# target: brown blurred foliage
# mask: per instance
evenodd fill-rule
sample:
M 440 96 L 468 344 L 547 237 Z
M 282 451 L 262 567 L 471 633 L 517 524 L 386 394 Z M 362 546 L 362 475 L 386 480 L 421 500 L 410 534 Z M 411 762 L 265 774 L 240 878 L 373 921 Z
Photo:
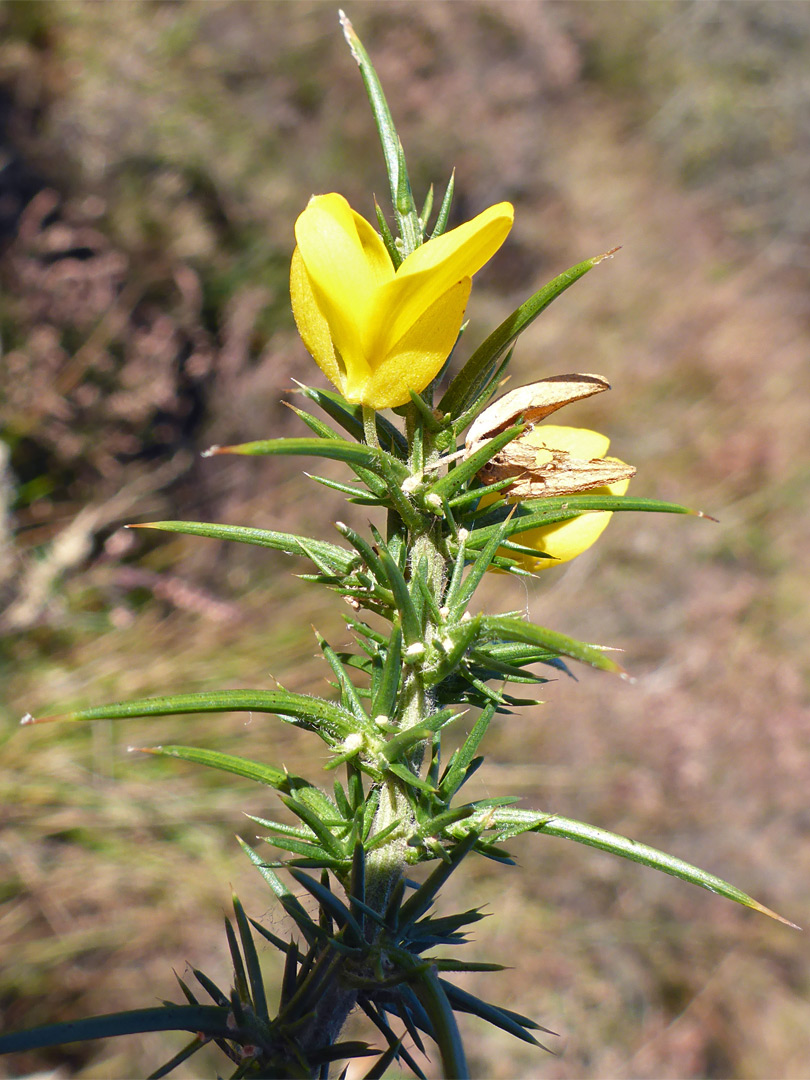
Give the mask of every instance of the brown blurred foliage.
M 308 626 L 342 641 L 339 612 L 297 580 L 282 557 L 119 531 L 125 521 L 165 517 L 222 520 L 329 535 L 341 501 L 304 481 L 295 462 L 199 460 L 206 445 L 300 430 L 279 398 L 317 374 L 293 335 L 286 281 L 294 218 L 313 191 L 341 190 L 367 217 L 387 186 L 359 79 L 329 4 L 66 1 L 0 5 L 0 666 L 6 687 L 0 772 L 3 941 L 0 1006 L 5 1027 L 148 1004 L 174 993 L 169 967 L 188 961 L 227 977 L 218 917 L 233 883 L 253 914 L 279 918 L 231 839 L 244 810 L 263 813 L 262 795 L 186 768 L 124 757 L 128 745 L 195 741 L 316 773 L 308 744 L 277 724 L 238 722 L 16 731 L 18 715 L 165 691 L 259 684 L 272 673 L 293 689 L 324 688 Z M 528 294 L 566 266 L 620 243 L 625 249 L 559 300 L 519 343 L 513 383 L 564 371 L 602 371 L 615 387 L 610 399 L 577 405 L 573 420 L 610 432 L 616 453 L 639 467 L 633 491 L 701 506 L 722 522 L 617 515 L 597 549 L 527 590 L 514 584 L 511 605 L 567 633 L 623 647 L 635 687 L 580 672 L 580 683 L 553 684 L 534 719 L 499 723 L 482 789 L 626 833 L 718 872 L 800 923 L 806 920 L 808 601 L 807 497 L 810 480 L 808 292 L 810 7 L 799 3 L 629 2 L 389 2 L 348 8 L 385 84 L 419 192 L 456 169 L 458 220 L 504 197 L 516 202 L 516 226 L 508 245 L 476 284 L 467 339 L 474 344 Z M 531 837 L 514 846 L 523 866 L 494 879 L 488 866 L 466 880 L 460 902 L 492 905 L 473 950 L 514 967 L 491 986 L 492 996 L 561 1032 L 555 1060 L 470 1026 L 475 1074 L 504 1077 L 805 1077 L 810 959 L 803 939 L 688 887 L 590 851 Z M 173 1049 L 158 1037 L 139 1045 L 73 1048 L 12 1063 L 6 1075 L 52 1066 L 81 1077 L 142 1075 Z

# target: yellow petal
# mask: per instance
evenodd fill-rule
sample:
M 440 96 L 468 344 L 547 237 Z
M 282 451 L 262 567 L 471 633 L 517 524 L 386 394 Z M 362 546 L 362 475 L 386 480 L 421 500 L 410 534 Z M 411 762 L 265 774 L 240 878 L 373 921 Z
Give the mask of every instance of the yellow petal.
M 473 276 L 495 253 L 505 240 L 513 223 L 514 212 L 510 203 L 501 203 L 488 209 L 470 221 L 420 246 L 402 263 L 393 279 L 378 289 L 364 343 L 367 357 L 384 356 L 391 352 L 394 345 L 437 299 L 463 278 Z
M 295 230 L 299 253 L 308 277 L 313 300 L 328 326 L 335 347 L 347 369 L 367 367 L 367 355 L 363 343 L 373 312 L 378 287 L 394 278 L 394 270 L 382 240 L 368 222 L 353 211 L 344 197 L 335 193 L 314 197 L 297 220 Z
M 604 457 L 610 445 L 610 440 L 602 434 L 589 429 L 550 424 L 542 424 L 533 428 L 521 437 L 521 443 L 539 448 L 536 462 L 539 467 L 551 459 L 551 450 L 563 451 L 580 460 L 591 460 Z
M 508 203 L 497 204 L 455 230 L 426 243 L 404 261 L 396 273 L 383 243 L 371 225 L 353 211 L 344 197 L 333 193 L 314 197 L 296 223 L 297 248 L 291 266 L 291 293 L 294 316 L 304 343 L 326 375 L 350 401 L 379 409 L 408 403 L 410 389 L 421 391 L 435 378 L 450 353 L 461 325 L 473 275 L 493 255 L 510 231 L 514 211 Z
M 471 288 L 471 278 L 465 278 L 438 298 L 393 346 L 391 352 L 370 374 L 363 389 L 362 396 L 356 399 L 377 409 L 396 407 L 410 402 L 409 390 L 420 392 L 432 382 L 444 364 L 457 338 Z
M 582 514 L 576 518 L 516 534 L 513 539 L 523 546 L 534 549 L 552 558 L 533 558 L 503 549 L 498 553 L 516 559 L 523 568 L 533 573 L 569 561 L 585 551 L 601 536 L 612 515 L 611 511 L 595 511 Z M 540 424 L 521 437 L 521 441 L 537 447 L 536 463 L 539 468 L 550 460 L 552 450 L 561 450 L 579 459 L 590 460 L 604 457 L 610 444 L 608 437 L 589 429 L 547 424 Z M 623 495 L 628 490 L 629 478 L 589 490 L 588 495 Z M 483 496 L 481 505 L 494 501 L 495 497 Z
M 519 560 L 524 569 L 534 572 L 571 560 L 585 551 L 601 536 L 612 515 L 611 511 L 595 511 L 585 513 L 574 519 L 521 533 L 514 537 L 516 542 L 554 557 L 536 559 L 511 552 L 504 552 Z M 623 495 L 627 490 L 630 480 L 624 480 L 588 491 L 588 495 Z
M 444 270 L 452 276 L 454 271 L 447 266 L 456 258 L 460 260 L 459 265 L 465 275 L 472 276 L 496 253 L 508 235 L 514 221 L 514 209 L 510 203 L 502 202 L 487 209 L 469 221 L 421 245 L 405 260 L 397 272 L 398 276 L 420 273 L 427 270 L 435 273 Z
M 318 306 L 298 247 L 294 251 L 291 264 L 290 287 L 293 315 L 300 335 L 305 346 L 328 379 L 342 392 L 345 373 L 336 356 L 328 324 Z

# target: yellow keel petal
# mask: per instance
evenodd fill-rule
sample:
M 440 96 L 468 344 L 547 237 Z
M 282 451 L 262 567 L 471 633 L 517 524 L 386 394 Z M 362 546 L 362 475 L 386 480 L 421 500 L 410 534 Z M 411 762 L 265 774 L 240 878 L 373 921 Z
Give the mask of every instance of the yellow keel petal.
M 296 222 L 295 230 L 300 256 L 306 270 L 313 300 L 327 324 L 336 350 L 342 357 L 347 370 L 362 378 L 368 366 L 368 354 L 364 346 L 379 286 L 393 279 L 394 270 L 381 239 L 365 219 L 354 212 L 342 196 L 335 194 L 314 197 Z
M 329 325 L 318 307 L 300 251 L 296 246 L 292 257 L 290 279 L 290 290 L 293 314 L 299 333 L 306 348 L 328 379 L 342 391 L 344 373 L 338 362 L 333 345 Z

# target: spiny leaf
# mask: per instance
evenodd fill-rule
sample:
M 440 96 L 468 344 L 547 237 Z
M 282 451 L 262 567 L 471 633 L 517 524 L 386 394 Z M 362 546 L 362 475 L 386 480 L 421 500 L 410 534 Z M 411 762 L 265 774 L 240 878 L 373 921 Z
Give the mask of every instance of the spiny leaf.
M 393 763 L 404 757 L 418 744 L 430 738 L 433 734 L 433 729 L 423 724 L 404 730 L 387 740 L 382 750 L 382 755 L 389 763 Z
M 294 798 L 282 796 L 282 802 L 311 829 L 325 851 L 335 858 L 343 861 L 348 857 L 343 845 L 334 835 L 331 829 L 323 821 L 318 812 L 314 811 L 304 803 Z
M 299 870 L 290 869 L 289 874 L 317 900 L 318 904 L 326 909 L 338 925 L 346 931 L 347 943 L 358 946 L 364 940 L 361 928 L 349 909 L 337 896 L 315 879 Z
M 375 495 L 371 495 L 364 489 L 353 485 L 340 482 L 304 471 L 305 476 L 317 483 L 332 490 L 337 491 L 348 496 L 347 501 L 358 505 L 375 506 L 385 505 L 385 501 Z M 383 491 L 385 486 L 381 485 Z
M 189 1004 L 199 1004 L 198 1000 L 184 981 L 175 971 L 174 973 L 175 977 L 186 999 Z
M 341 461 L 350 465 L 363 467 L 383 475 L 389 473 L 401 483 L 408 474 L 408 470 L 397 458 L 378 448 L 363 444 L 344 441 L 302 437 L 255 441 L 247 443 L 227 446 L 213 446 L 204 452 L 207 457 L 223 454 L 254 455 L 306 455 Z
M 387 101 L 375 69 L 366 50 L 347 16 L 341 10 L 339 14 L 342 28 L 353 57 L 358 65 L 368 96 L 381 144 L 391 191 L 392 203 L 396 206 L 400 184 L 400 170 L 405 166 L 401 156 L 400 143 Z
M 521 1040 L 550 1052 L 549 1048 L 545 1047 L 527 1031 L 526 1027 L 547 1031 L 526 1018 L 492 1005 L 462 990 L 445 980 L 439 980 L 453 1009 L 476 1015 L 493 1025 L 498 1027 Z
M 375 197 L 374 203 L 379 232 L 395 271 L 402 263 L 402 256 L 396 246 L 396 242 L 383 212 Z
M 286 955 L 280 995 L 280 1003 L 282 1008 L 286 1006 L 287 1002 L 291 999 L 295 992 L 297 982 L 298 966 L 298 949 L 295 942 L 291 942 Z
M 489 916 L 479 909 L 474 908 L 448 916 L 426 917 L 411 926 L 408 932 L 408 939 L 411 944 L 417 941 L 429 940 L 434 944 L 443 943 L 451 944 L 458 940 L 461 929 L 474 924 Z
M 434 434 L 443 430 L 446 426 L 437 419 L 431 406 L 422 395 L 411 389 L 410 391 L 411 402 L 415 409 L 418 417 L 425 429 Z M 412 455 L 416 449 L 417 438 L 419 442 L 418 450 L 419 454 L 418 461 L 415 454 L 412 458 L 412 465 L 422 468 L 424 463 L 423 455 L 424 445 L 423 434 L 416 429 L 414 433 L 412 448 Z
M 332 574 L 346 574 L 356 561 L 354 553 L 331 543 L 310 538 L 300 538 L 291 534 L 241 526 L 215 523 L 176 521 L 167 520 L 132 524 L 127 528 L 144 528 L 261 546 L 299 556 L 310 557 L 310 552 L 317 553 L 320 560 L 328 565 Z M 302 547 L 301 540 L 306 540 L 307 548 Z
M 244 963 L 238 944 L 235 933 L 229 919 L 224 919 L 225 930 L 233 967 L 233 984 L 237 994 L 244 1001 L 249 1000 L 248 986 Z
M 402 572 L 387 547 L 380 549 L 380 558 L 387 578 L 393 593 L 398 610 L 401 616 L 401 624 L 405 642 L 409 645 L 420 642 L 422 634 L 421 625 L 416 608 L 405 578 Z
M 607 510 L 617 512 L 627 511 L 669 513 L 700 517 L 712 521 L 718 520 L 702 511 L 669 502 L 646 498 L 638 498 L 631 496 L 614 496 L 590 494 L 585 494 L 536 500 L 526 500 L 523 505 L 531 511 L 546 509 L 552 511 L 558 509 L 579 512 Z
M 379 680 L 375 688 L 371 711 L 373 718 L 384 716 L 389 718 L 393 715 L 400 683 L 402 664 L 401 658 L 402 632 L 399 624 L 395 623 L 392 628 L 390 640 L 385 650 L 385 655 Z
M 207 1040 L 202 1037 L 196 1037 L 175 1055 L 171 1059 L 158 1069 L 150 1074 L 147 1080 L 161 1080 L 205 1045 Z
M 365 441 L 362 411 L 362 406 L 350 404 L 336 391 L 309 387 L 296 381 L 300 392 L 315 403 L 342 426 L 360 443 Z M 390 448 L 392 452 L 403 459 L 407 457 L 408 449 L 407 441 L 400 431 L 382 415 L 377 412 L 375 419 L 377 433 L 381 446 Z
M 419 216 L 424 232 L 432 212 L 434 200 L 434 187 L 431 182 Z
M 60 721 L 80 722 L 106 719 L 111 720 L 202 713 L 235 712 L 255 712 L 275 714 L 291 722 L 315 731 L 328 742 L 333 743 L 356 730 L 357 719 L 338 706 L 321 699 L 289 692 L 243 689 L 182 694 L 114 703 L 36 719 L 32 717 L 24 718 L 24 724 Z
M 318 643 L 324 656 L 338 679 L 342 701 L 356 719 L 359 726 L 369 733 L 373 733 L 373 726 L 370 718 L 364 709 L 357 689 L 349 678 L 344 664 L 326 640 L 316 631 Z
M 228 1006 L 228 996 L 214 983 L 212 979 L 199 969 L 192 968 L 193 974 L 202 987 L 217 1005 L 224 1006 Z
M 80 1041 L 159 1031 L 174 1031 L 181 1030 L 232 1039 L 235 1033 L 228 1023 L 228 1009 L 220 1006 L 179 1005 L 155 1007 L 109 1014 L 45 1026 L 16 1033 L 0 1035 L 0 1053 L 21 1053 Z
M 358 840 L 355 844 L 352 859 L 352 868 L 349 886 L 349 894 L 350 910 L 361 930 L 361 935 L 365 937 L 365 917 L 362 909 L 365 908 L 366 887 L 365 883 L 366 877 L 366 855 L 362 843 Z
M 284 771 L 244 758 L 205 749 L 175 745 L 131 748 L 140 752 L 184 760 L 234 774 L 272 787 L 282 791 L 290 790 L 290 775 Z
M 329 439 L 336 439 L 346 441 L 343 436 L 321 420 L 287 402 L 283 402 L 294 414 L 320 438 Z
M 501 825 L 501 836 L 510 835 L 509 825 L 518 827 L 534 819 L 534 824 L 527 827 L 532 831 L 561 837 L 594 847 L 659 870 L 705 889 L 765 915 L 795 929 L 800 928 L 725 881 L 677 858 L 643 844 L 591 825 L 551 814 L 509 809 L 494 811 L 494 820 Z
M 269 1023 L 270 1019 L 259 958 L 248 919 L 240 902 L 234 895 L 232 899 L 236 919 L 242 945 L 242 950 L 247 968 L 254 1010 L 259 1018 Z
M 442 1076 L 447 1080 L 465 1080 L 469 1075 L 462 1041 L 452 1006 L 445 992 L 443 981 L 438 978 L 435 969 L 429 968 L 418 975 L 411 984 L 412 989 L 427 1012 L 434 1030 L 434 1037 L 442 1058 Z
M 515 340 L 552 301 L 602 260 L 614 253 L 609 253 L 589 259 L 572 267 L 554 279 L 516 309 L 479 347 L 452 381 L 439 405 L 441 412 L 457 417 L 475 397 L 494 367 Z
M 339 1059 L 352 1059 L 365 1056 L 373 1056 L 379 1052 L 364 1042 L 356 1040 L 347 1040 L 330 1046 L 312 1050 L 308 1053 L 307 1058 L 314 1066 L 323 1065 Z
M 415 789 L 430 794 L 435 793 L 435 788 L 430 784 L 414 774 L 411 770 L 404 765 L 396 762 L 387 764 L 386 771 L 399 779 L 410 789 Z
M 335 802 L 341 816 L 346 820 L 350 820 L 352 816 L 352 809 L 349 803 L 345 790 L 339 780 L 335 780 L 333 788 Z
M 434 238 L 440 235 L 445 231 L 449 217 L 450 209 L 454 192 L 455 170 L 453 170 L 449 179 L 433 231 L 430 238 Z
M 332 856 L 320 845 L 308 840 L 299 840 L 288 834 L 272 835 L 263 837 L 264 841 L 271 846 L 298 856 L 294 863 L 306 863 L 307 866 L 320 868 L 325 867 L 338 870 L 346 865 L 346 861 Z M 273 866 L 283 867 L 291 864 L 276 860 L 271 860 Z
M 237 837 L 239 844 L 262 875 L 286 910 L 291 915 L 310 946 L 321 936 L 317 926 L 309 917 L 302 905 L 278 876 L 273 869 L 266 865 L 266 860 L 262 859 L 245 841 Z
M 524 425 L 516 424 L 500 433 L 473 453 L 465 460 L 453 468 L 443 477 L 431 485 L 426 497 L 434 495 L 442 499 L 452 500 L 453 496 L 481 470 L 497 452 L 521 434 L 525 429 Z
M 451 618 L 458 619 L 466 609 L 485 574 L 489 569 L 498 550 L 508 533 L 510 521 L 508 516 L 498 529 L 493 530 L 493 534 L 487 543 L 483 546 L 464 580 L 457 589 L 452 604 L 448 603 Z
M 482 637 L 485 633 L 497 640 L 519 642 L 546 647 L 556 654 L 570 657 L 588 663 L 601 670 L 627 675 L 621 666 L 607 656 L 598 647 L 580 642 L 555 631 L 547 629 L 517 618 L 506 616 L 485 616 L 482 620 Z
M 434 901 L 436 895 L 440 889 L 473 847 L 477 838 L 477 834 L 471 833 L 449 851 L 449 861 L 438 866 L 400 908 L 398 915 L 399 925 L 402 929 L 414 923 L 425 914 Z
M 466 819 L 474 813 L 476 808 L 472 803 L 464 806 L 455 807 L 427 820 L 420 826 L 420 830 L 423 835 L 441 838 L 446 827 L 458 821 Z
M 485 410 L 491 399 L 503 382 L 514 352 L 514 343 L 491 370 L 487 378 L 481 382 L 476 392 L 466 405 L 464 409 L 453 422 L 451 428 L 454 438 L 458 438 L 463 431 Z
M 479 549 L 490 542 L 496 531 L 504 531 L 507 538 L 525 531 L 554 524 L 573 519 L 586 512 L 609 511 L 619 511 L 656 512 L 689 515 L 715 520 L 702 512 L 689 509 L 679 505 L 650 499 L 638 499 L 625 496 L 577 495 L 523 501 L 517 507 L 505 505 L 500 512 L 513 515 L 508 521 L 479 526 L 470 531 L 466 546 L 471 549 Z
M 287 942 L 262 926 L 257 920 L 251 918 L 250 921 L 255 930 L 277 949 L 286 955 L 295 950 L 297 957 L 297 946 L 294 941 Z
M 469 961 L 465 961 L 454 959 L 435 959 L 434 963 L 437 971 L 446 972 L 497 972 L 508 970 L 506 966 L 498 963 L 493 963 Z
M 370 1070 L 369 1069 L 362 1080 L 382 1080 L 388 1069 L 399 1056 L 402 1043 L 404 1036 L 398 1038 L 394 1037 L 387 1050 L 379 1057 Z

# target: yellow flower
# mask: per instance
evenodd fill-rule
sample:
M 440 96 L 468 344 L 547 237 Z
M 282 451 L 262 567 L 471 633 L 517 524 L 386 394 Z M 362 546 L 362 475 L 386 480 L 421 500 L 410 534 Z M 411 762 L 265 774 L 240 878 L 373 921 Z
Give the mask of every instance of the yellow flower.
M 297 245 L 291 265 L 291 293 L 293 313 L 300 335 L 319 367 L 349 402 L 380 409 L 404 405 L 410 401 L 409 390 L 421 392 L 439 373 L 458 336 L 471 286 L 471 278 L 496 252 L 512 228 L 513 208 L 509 203 L 497 204 L 461 226 L 423 244 L 407 257 L 396 271 L 379 235 L 366 220 L 353 211 L 343 196 L 334 193 L 313 197 L 295 224 Z
M 608 437 L 589 429 L 543 424 L 531 429 L 517 441 L 523 451 L 526 447 L 535 448 L 534 460 L 521 484 L 531 487 L 534 483 L 541 486 L 544 472 L 550 475 L 550 494 L 555 494 L 554 486 L 565 486 L 566 455 L 570 456 L 573 467 L 570 483 L 566 486 L 569 493 L 577 490 L 578 476 L 586 478 L 588 474 L 587 463 L 603 459 L 605 463 L 617 462 L 616 472 L 631 471 L 631 467 L 619 468 L 624 464 L 613 458 L 604 458 L 609 446 Z M 534 572 L 571 560 L 589 548 L 602 534 L 613 513 L 609 511 L 591 511 L 569 520 L 515 534 L 513 538 L 515 542 L 548 555 L 553 558 L 534 558 L 503 549 L 498 553 L 516 559 L 524 569 Z M 579 489 L 583 494 L 604 495 L 624 495 L 629 484 L 629 476 L 597 487 L 593 481 L 583 483 Z M 485 505 L 496 500 L 496 495 L 483 497 L 480 504 Z M 539 493 L 527 497 L 538 498 Z

